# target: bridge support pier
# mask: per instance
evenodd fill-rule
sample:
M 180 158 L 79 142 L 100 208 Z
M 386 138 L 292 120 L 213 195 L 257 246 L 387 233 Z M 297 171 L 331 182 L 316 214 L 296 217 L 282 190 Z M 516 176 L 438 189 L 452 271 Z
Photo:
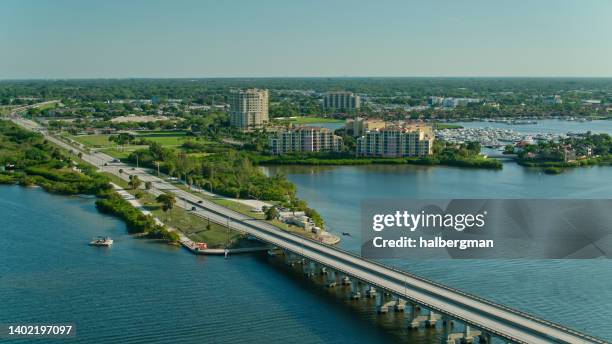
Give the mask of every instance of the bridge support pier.
M 388 313 L 390 308 L 394 309 L 397 312 L 403 312 L 405 307 L 405 301 L 397 297 L 394 297 L 390 300 L 385 302 L 385 296 L 390 296 L 390 293 L 378 293 L 376 296 L 376 306 L 378 314 Z
M 337 286 L 336 276 L 336 272 L 335 271 L 330 269 L 327 275 L 328 276 L 328 280 L 327 287 L 329 288 L 333 288 Z
M 404 312 L 405 310 L 406 305 L 406 301 L 398 297 L 396 300 L 396 302 L 394 308 L 396 312 Z
M 429 327 L 435 327 L 437 322 L 441 317 L 441 315 L 436 313 L 432 311 L 430 311 L 427 319 L 426 324 Z
M 482 333 L 479 337 L 479 344 L 488 344 L 492 343 L 492 337 L 490 333 Z
M 346 286 L 351 284 L 351 280 L 349 276 L 348 275 L 344 275 L 344 277 L 342 279 L 342 285 L 345 285 Z
M 483 335 L 481 331 L 475 331 L 471 329 L 470 325 L 466 324 L 463 332 L 457 333 L 449 333 L 447 337 L 447 344 L 454 344 L 458 340 L 463 344 L 470 344 L 474 342 L 474 337 L 478 337 L 480 342 L 483 343 L 487 341 L 482 341 Z
M 327 267 L 323 266 L 321 266 L 320 271 L 319 269 L 321 275 L 326 275 L 328 274 L 328 270 Z
M 384 293 L 378 293 L 376 296 L 376 309 L 377 313 L 381 314 L 384 313 L 388 313 L 388 309 L 389 305 L 386 303 L 384 303 Z
M 375 286 L 369 285 L 366 291 L 366 295 L 368 298 L 372 298 L 376 297 L 377 293 Z
M 350 298 L 356 300 L 361 298 L 361 294 L 359 289 L 358 280 L 354 278 L 351 278 L 351 293 Z
M 314 262 L 310 261 L 308 261 L 307 264 L 304 264 L 304 275 L 308 277 L 313 277 L 315 274 L 316 269 L 316 265 Z

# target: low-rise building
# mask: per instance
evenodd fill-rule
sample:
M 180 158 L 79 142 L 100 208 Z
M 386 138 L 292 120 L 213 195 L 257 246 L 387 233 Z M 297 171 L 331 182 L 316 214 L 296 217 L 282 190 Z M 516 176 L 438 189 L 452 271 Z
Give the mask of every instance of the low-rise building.
M 544 102 L 545 104 L 554 105 L 562 104 L 563 103 L 562 99 L 560 95 L 555 95 L 544 98 Z
M 431 155 L 433 151 L 434 136 L 431 126 L 427 126 L 420 124 L 414 124 L 407 126 L 393 126 L 369 131 L 357 140 L 357 155 L 365 157 L 421 157 Z
M 311 152 L 336 152 L 341 150 L 342 146 L 342 138 L 336 135 L 329 129 L 320 127 L 308 126 L 304 126 L 275 133 L 269 137 L 269 148 L 272 153 L 278 155 L 290 153 Z

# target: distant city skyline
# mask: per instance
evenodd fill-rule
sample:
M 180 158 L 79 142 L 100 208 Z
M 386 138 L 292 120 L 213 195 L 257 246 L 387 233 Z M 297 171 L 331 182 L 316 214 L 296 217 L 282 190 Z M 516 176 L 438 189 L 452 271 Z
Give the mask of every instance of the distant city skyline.
M 0 42 L 3 52 L 0 56 L 0 79 L 131 78 L 294 77 L 612 77 L 612 45 L 606 43 L 612 35 L 612 2 L 603 0 L 551 0 L 510 2 L 478 0 L 457 1 L 437 0 L 426 2 L 391 0 L 361 2 L 332 0 L 328 1 L 203 1 L 187 0 L 178 2 L 137 0 L 125 2 L 115 0 L 88 2 L 74 0 L 6 1 L 0 2 Z

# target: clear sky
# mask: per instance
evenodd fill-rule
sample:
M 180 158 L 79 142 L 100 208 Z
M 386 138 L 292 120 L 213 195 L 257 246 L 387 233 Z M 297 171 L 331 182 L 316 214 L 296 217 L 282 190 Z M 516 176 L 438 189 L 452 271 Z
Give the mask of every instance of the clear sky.
M 0 79 L 27 78 L 196 77 L 281 76 L 612 76 L 612 1 L 608 0 L 396 0 L 359 1 L 319 0 L 218 0 L 214 1 L 194 0 L 156 1 L 152 0 L 1 0 L 0 5 Z

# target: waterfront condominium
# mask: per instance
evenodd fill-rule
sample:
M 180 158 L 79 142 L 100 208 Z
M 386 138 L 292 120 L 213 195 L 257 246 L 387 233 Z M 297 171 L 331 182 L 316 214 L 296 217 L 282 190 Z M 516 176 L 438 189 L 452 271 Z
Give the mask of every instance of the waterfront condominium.
M 421 157 L 431 155 L 433 152 L 434 135 L 431 126 L 417 125 L 411 125 L 409 126 L 395 126 L 372 130 L 367 132 L 357 140 L 357 155 L 367 157 Z
M 346 133 L 355 137 L 360 137 L 364 135 L 368 131 L 385 128 L 387 124 L 384 120 L 380 119 L 370 119 L 358 117 L 354 119 L 347 119 L 344 127 Z
M 318 127 L 305 126 L 279 132 L 271 135 L 269 138 L 269 148 L 272 153 L 278 155 L 290 153 L 307 152 L 338 152 L 342 147 L 342 138 L 334 134 L 330 129 Z
M 260 127 L 267 122 L 269 118 L 268 111 L 268 90 L 254 89 L 247 89 L 245 90 L 231 90 L 229 95 L 230 113 L 230 122 L 231 126 L 246 129 Z
M 360 96 L 356 95 L 351 92 L 327 92 L 324 97 L 324 108 L 329 110 L 330 109 L 349 111 L 353 111 L 360 108 L 361 104 Z

